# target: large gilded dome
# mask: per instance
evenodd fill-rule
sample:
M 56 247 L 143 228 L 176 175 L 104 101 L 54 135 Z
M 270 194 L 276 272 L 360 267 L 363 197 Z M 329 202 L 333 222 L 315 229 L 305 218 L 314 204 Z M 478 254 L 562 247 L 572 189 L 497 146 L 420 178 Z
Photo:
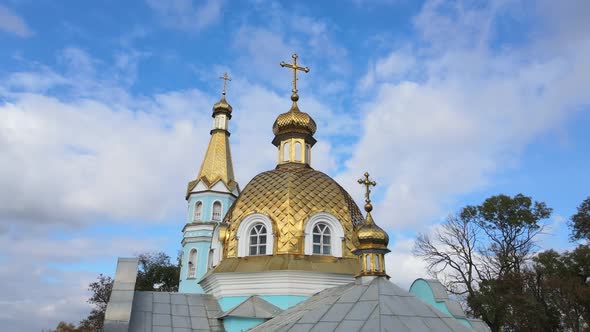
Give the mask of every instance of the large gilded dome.
M 304 232 L 305 222 L 316 213 L 323 212 L 331 214 L 339 220 L 344 231 L 344 242 L 342 256 L 350 258 L 355 257 L 352 253 L 357 242 L 355 228 L 363 223 L 363 217 L 358 207 L 348 193 L 334 180 L 327 175 L 308 166 L 287 164 L 283 164 L 272 170 L 260 173 L 251 180 L 227 212 L 224 222 L 228 224 L 228 230 L 225 238 L 224 253 L 225 258 L 237 257 L 238 246 L 236 234 L 241 221 L 248 216 L 255 213 L 263 214 L 269 217 L 276 227 L 274 254 L 304 254 Z

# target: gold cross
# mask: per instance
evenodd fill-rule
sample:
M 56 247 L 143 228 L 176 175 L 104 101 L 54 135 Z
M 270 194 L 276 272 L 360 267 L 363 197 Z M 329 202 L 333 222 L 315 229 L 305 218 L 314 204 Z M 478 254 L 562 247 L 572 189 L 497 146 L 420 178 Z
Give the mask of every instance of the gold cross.
M 299 70 L 308 73 L 311 70 L 307 67 L 301 67 L 297 65 L 297 60 L 298 56 L 297 54 L 293 54 L 292 56 L 293 60 L 293 64 L 286 63 L 283 61 L 280 62 L 281 67 L 285 67 L 289 68 L 293 70 L 293 89 L 292 91 L 294 94 L 297 93 L 297 70 Z
M 231 81 L 231 77 L 228 76 L 227 72 L 225 72 L 224 75 L 219 77 L 219 78 L 224 80 L 223 85 L 223 95 L 227 94 L 226 93 L 226 85 L 227 81 Z
M 365 198 L 366 203 L 368 204 L 371 202 L 370 197 L 371 189 L 370 191 L 370 186 L 376 186 L 377 183 L 374 181 L 370 181 L 368 172 L 365 172 L 364 175 L 364 179 L 362 178 L 358 180 L 358 183 L 361 184 L 365 185 L 366 189 Z

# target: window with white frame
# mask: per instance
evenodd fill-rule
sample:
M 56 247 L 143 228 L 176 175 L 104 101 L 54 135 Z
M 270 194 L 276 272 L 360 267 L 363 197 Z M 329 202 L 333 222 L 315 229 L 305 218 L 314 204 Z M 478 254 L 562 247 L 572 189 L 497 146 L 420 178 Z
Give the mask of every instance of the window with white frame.
M 267 230 L 265 226 L 261 223 L 254 225 L 250 231 L 249 240 L 249 255 L 253 256 L 258 255 L 266 255 L 267 241 Z
M 193 248 L 190 252 L 188 261 L 187 278 L 196 278 L 197 258 L 197 250 Z
M 221 219 L 222 210 L 222 206 L 220 202 L 219 201 L 215 201 L 213 205 L 212 220 L 216 221 L 220 221 Z
M 338 219 L 329 213 L 321 212 L 314 215 L 306 222 L 304 230 L 305 237 L 304 250 L 304 255 L 328 255 L 336 257 L 342 257 L 344 235 L 344 231 L 342 225 Z
M 253 255 L 272 255 L 274 251 L 274 242 L 273 223 L 267 215 L 256 213 L 248 216 L 238 223 L 239 225 L 236 233 L 236 237 L 238 241 L 238 257 L 243 257 Z
M 199 201 L 195 203 L 193 217 L 193 221 L 201 221 L 202 215 L 202 207 L 203 205 L 201 201 Z
M 324 223 L 318 223 L 314 226 L 312 234 L 313 238 L 312 237 L 313 243 L 313 254 L 326 255 L 331 255 L 331 234 L 330 229 L 328 225 Z

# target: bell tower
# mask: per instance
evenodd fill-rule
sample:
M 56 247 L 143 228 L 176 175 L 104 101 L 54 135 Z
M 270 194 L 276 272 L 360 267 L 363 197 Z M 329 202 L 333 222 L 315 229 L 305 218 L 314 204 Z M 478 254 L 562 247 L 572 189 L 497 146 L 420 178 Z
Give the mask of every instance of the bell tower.
M 226 212 L 239 194 L 239 187 L 234 177 L 229 140 L 229 120 L 231 119 L 232 107 L 226 100 L 226 83 L 232 79 L 226 73 L 219 78 L 224 79 L 222 97 L 213 107 L 212 116 L 214 120 L 209 144 L 199 172 L 196 179 L 189 182 L 186 194 L 187 206 L 187 217 L 185 225 L 182 230 L 183 234 L 182 245 L 183 249 L 180 274 L 179 293 L 204 293 L 198 282 L 212 264 L 217 254 L 211 246 L 211 240 L 215 226 L 221 222 Z

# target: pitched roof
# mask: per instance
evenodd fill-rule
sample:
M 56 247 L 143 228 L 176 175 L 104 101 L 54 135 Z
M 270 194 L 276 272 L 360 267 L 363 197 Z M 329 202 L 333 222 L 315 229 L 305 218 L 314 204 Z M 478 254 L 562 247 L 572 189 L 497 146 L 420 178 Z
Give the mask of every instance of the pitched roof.
M 382 277 L 373 278 L 357 279 L 357 282 L 342 286 L 327 289 L 316 294 L 304 302 L 283 312 L 274 318 L 252 329 L 251 331 L 332 331 L 336 330 L 349 331 L 404 331 L 411 332 L 416 331 L 425 332 L 429 331 L 446 332 L 460 331 L 465 332 L 475 331 L 458 322 L 454 319 L 423 302 L 412 294 L 404 290 Z
M 189 182 L 186 194 L 187 197 L 200 181 L 202 181 L 208 189 L 214 186 L 218 181 L 222 181 L 229 191 L 233 191 L 237 186 L 237 182 L 235 181 L 230 146 L 228 136 L 222 131 L 212 132 L 209 144 L 198 175 L 196 179 L 190 182 Z
M 221 322 L 216 317 L 222 313 L 216 299 L 210 295 L 202 294 L 193 294 L 158 292 L 135 292 L 128 332 L 161 331 L 177 332 L 184 331 L 216 331 L 220 332 L 225 331 Z
M 274 317 L 281 313 L 283 310 L 276 306 L 257 296 L 251 296 L 240 304 L 233 308 L 222 314 L 219 318 L 223 318 L 229 316 L 236 317 L 259 318 L 269 319 Z

